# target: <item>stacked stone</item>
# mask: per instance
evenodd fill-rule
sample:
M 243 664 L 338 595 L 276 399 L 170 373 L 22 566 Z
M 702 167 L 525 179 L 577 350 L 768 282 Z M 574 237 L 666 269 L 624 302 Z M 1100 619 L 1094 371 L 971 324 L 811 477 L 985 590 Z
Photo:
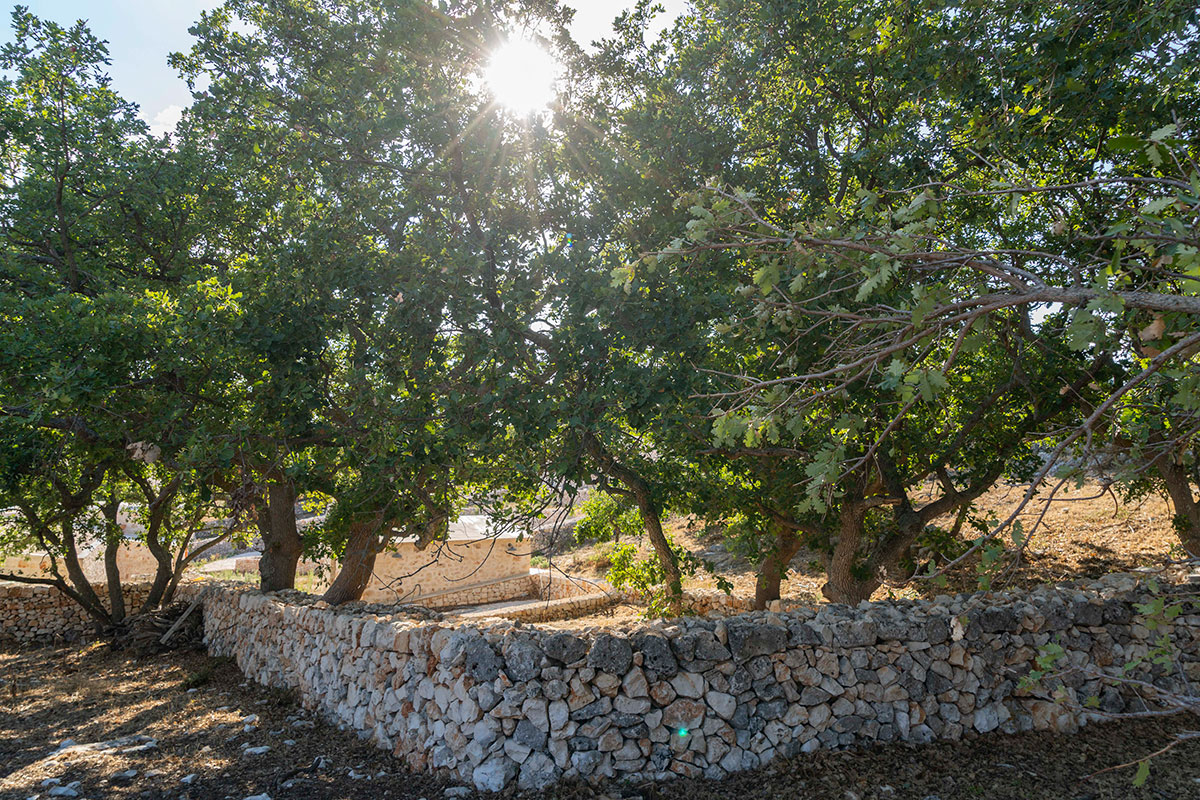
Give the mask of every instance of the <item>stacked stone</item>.
M 607 582 L 570 576 L 544 569 L 531 569 L 530 574 L 533 595 L 545 600 L 557 600 L 601 594 L 610 595 L 617 594 Z
M 64 641 L 76 641 L 96 635 L 96 622 L 76 602 L 52 586 L 0 581 L 0 641 L 24 645 L 45 644 Z M 122 586 L 127 607 L 134 607 L 145 601 L 150 588 L 149 582 Z M 106 607 L 108 598 L 106 585 L 93 587 Z
M 522 604 L 503 609 L 468 612 L 463 614 L 464 621 L 482 618 L 489 615 L 507 620 L 528 623 L 536 623 L 572 619 L 597 613 L 611 607 L 622 598 L 619 594 L 596 593 L 591 594 L 533 603 Z
M 213 654 L 235 656 L 246 675 L 263 684 L 296 688 L 306 704 L 396 753 L 414 769 L 444 770 L 482 790 L 538 789 L 566 779 L 713 777 L 756 767 L 781 755 L 891 741 L 924 741 L 1032 729 L 1070 730 L 1103 712 L 1121 710 L 1127 698 L 1093 679 L 1067 679 L 1063 690 L 1075 701 L 1098 695 L 1101 708 L 1087 711 L 1031 697 L 1017 686 L 1044 644 L 1058 642 L 1071 665 L 1090 665 L 1118 674 L 1125 663 L 1148 653 L 1157 635 L 1135 620 L 1135 606 L 1148 595 L 1132 576 L 1116 576 L 1082 588 L 1043 589 L 1029 595 L 995 594 L 773 613 L 753 613 L 727 618 L 697 618 L 604 631 L 553 632 L 498 620 L 456 626 L 447 621 L 380 615 L 377 608 L 336 609 L 222 587 L 205 598 L 205 637 Z M 1200 676 L 1200 614 L 1194 609 L 1176 619 L 1169 630 L 1193 679 Z
M 452 590 L 420 598 L 413 602 L 432 608 L 442 609 L 499 602 L 512 599 L 529 597 L 535 586 L 529 576 L 503 579 L 458 590 Z
M 750 598 L 741 597 L 714 590 L 707 591 L 688 591 L 684 593 L 684 602 L 688 609 L 697 616 L 706 616 L 712 614 L 724 614 L 747 612 L 753 610 L 753 602 Z

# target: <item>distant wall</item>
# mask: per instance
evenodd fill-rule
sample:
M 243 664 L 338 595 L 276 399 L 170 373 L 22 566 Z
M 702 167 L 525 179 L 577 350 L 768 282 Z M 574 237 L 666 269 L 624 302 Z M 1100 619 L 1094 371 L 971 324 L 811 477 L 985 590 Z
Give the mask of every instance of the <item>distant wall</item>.
M 22 645 L 44 644 L 60 641 L 74 641 L 89 638 L 96 634 L 95 622 L 79 605 L 53 587 L 0 581 L 0 641 Z M 150 589 L 150 582 L 123 584 L 126 608 L 132 612 L 145 601 Z M 105 607 L 109 608 L 106 584 L 101 584 L 94 587 Z
M 157 562 L 148 547 L 140 542 L 131 540 L 122 543 L 117 552 L 117 567 L 123 581 L 139 577 L 153 576 L 157 569 Z M 0 558 L 0 573 L 23 575 L 36 577 L 48 574 L 50 570 L 50 559 L 45 553 L 28 553 Z M 80 555 L 80 565 L 89 581 L 104 581 L 107 577 L 103 556 L 103 548 L 99 548 Z
M 394 542 L 376 558 L 373 578 L 363 595 L 363 601 L 420 603 L 426 598 L 457 592 L 514 578 L 527 578 L 530 572 L 530 546 L 511 537 L 490 538 L 454 540 L 428 546 L 425 550 L 418 550 L 412 541 Z M 508 597 L 497 597 L 483 602 L 494 602 Z
M 678 775 L 717 778 L 799 752 L 899 741 L 917 742 L 1032 729 L 1068 731 L 1096 718 L 1096 712 L 1123 710 L 1130 698 L 1091 679 L 1068 680 L 1066 694 L 1077 702 L 1096 694 L 1100 709 L 1085 712 L 1029 695 L 1017 686 L 1045 643 L 1058 642 L 1072 665 L 1092 664 L 1116 674 L 1127 661 L 1145 654 L 1160 631 L 1151 632 L 1136 618 L 1136 605 L 1148 595 L 1132 576 L 1114 576 L 1080 588 L 1040 589 L 1028 594 L 994 594 L 772 613 L 760 612 L 719 619 L 690 618 L 633 627 L 569 632 L 533 628 L 498 619 L 420 619 L 369 613 L 360 606 L 335 608 L 291 594 L 277 597 L 215 584 L 204 595 L 206 640 L 212 654 L 234 656 L 246 676 L 264 685 L 293 688 L 307 706 L 359 732 L 418 770 L 441 770 L 483 790 L 542 789 L 560 780 L 623 778 L 654 781 Z M 1169 628 L 1192 680 L 1200 680 L 1200 613 L 1192 610 Z

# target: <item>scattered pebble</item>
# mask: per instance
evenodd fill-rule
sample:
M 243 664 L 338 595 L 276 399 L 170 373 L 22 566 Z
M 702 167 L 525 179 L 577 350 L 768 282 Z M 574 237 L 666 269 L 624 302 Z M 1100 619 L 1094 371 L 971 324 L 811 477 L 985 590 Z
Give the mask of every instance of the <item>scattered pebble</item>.
M 295 746 L 296 741 L 292 739 L 283 739 L 283 744 L 288 747 Z
M 44 780 L 39 784 L 41 788 L 45 789 L 60 784 L 61 780 L 59 778 L 55 778 L 51 777 Z
M 254 725 L 259 720 L 259 715 L 253 713 L 243 717 L 242 722 L 247 725 Z
M 181 783 L 186 785 L 190 785 L 194 783 L 197 779 L 198 775 L 193 773 L 188 775 L 181 778 Z
M 264 754 L 270 750 L 270 746 L 247 747 L 244 751 L 244 755 L 260 755 Z
M 462 786 L 450 787 L 445 790 L 444 795 L 447 798 L 455 798 L 466 797 L 470 795 L 472 791 L 469 787 Z
M 130 780 L 134 778 L 139 774 L 137 769 L 131 769 L 133 768 L 118 772 L 111 776 L 111 780 Z

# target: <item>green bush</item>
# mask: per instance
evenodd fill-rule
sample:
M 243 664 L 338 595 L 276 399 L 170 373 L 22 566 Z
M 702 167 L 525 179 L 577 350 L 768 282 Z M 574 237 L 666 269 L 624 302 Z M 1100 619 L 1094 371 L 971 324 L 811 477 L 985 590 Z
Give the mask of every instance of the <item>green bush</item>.
M 640 513 L 628 499 L 597 491 L 591 494 L 581 506 L 582 517 L 575 527 L 575 539 L 580 542 L 598 542 L 619 541 L 622 535 L 638 535 L 643 529 L 643 521 Z
M 633 591 L 647 604 L 646 617 L 664 617 L 672 614 L 670 587 L 665 585 L 666 576 L 659 559 L 654 555 L 639 559 L 638 549 L 630 544 L 619 544 L 614 547 L 611 558 L 611 566 L 607 574 L 607 580 L 616 589 Z M 676 555 L 682 575 L 693 576 L 703 570 L 716 577 L 718 589 L 728 594 L 732 589 L 732 584 L 725 578 L 717 574 L 712 566 L 669 539 L 670 546 Z

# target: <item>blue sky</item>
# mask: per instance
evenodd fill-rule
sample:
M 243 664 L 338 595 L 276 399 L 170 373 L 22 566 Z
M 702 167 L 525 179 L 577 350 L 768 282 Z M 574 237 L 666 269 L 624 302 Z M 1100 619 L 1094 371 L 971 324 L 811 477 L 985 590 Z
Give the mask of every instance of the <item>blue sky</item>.
M 109 42 L 113 87 L 127 99 L 140 104 L 144 118 L 160 131 L 172 128 L 179 109 L 191 103 L 186 85 L 165 62 L 169 53 L 187 49 L 192 41 L 187 29 L 199 16 L 201 11 L 219 5 L 219 0 L 22 0 L 35 15 L 66 25 L 85 18 L 95 35 Z M 577 39 L 588 42 L 605 34 L 613 17 L 632 5 L 633 0 L 567 0 L 578 9 L 573 31 Z M 667 9 L 667 18 L 673 18 L 684 9 L 687 0 L 659 0 Z M 0 43 L 12 39 L 8 16 L 13 4 L 4 3 L 5 15 L 0 31 Z

